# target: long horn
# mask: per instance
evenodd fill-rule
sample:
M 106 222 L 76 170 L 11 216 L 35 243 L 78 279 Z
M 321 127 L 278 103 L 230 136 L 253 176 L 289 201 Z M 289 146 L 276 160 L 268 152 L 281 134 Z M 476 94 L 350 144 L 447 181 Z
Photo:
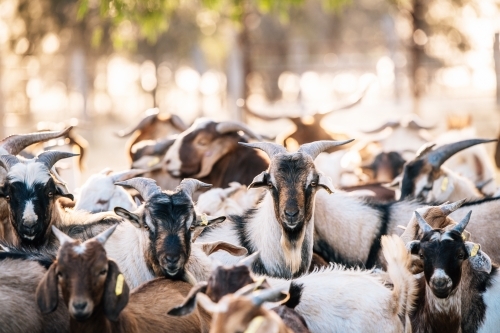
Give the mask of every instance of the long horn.
M 276 155 L 280 154 L 284 154 L 288 151 L 282 146 L 278 144 L 269 142 L 247 143 L 239 142 L 239 144 L 247 147 L 259 149 L 265 152 L 269 157 L 271 159 Z
M 250 270 L 257 257 L 258 259 L 260 255 L 260 251 L 257 251 L 247 257 L 242 259 L 238 262 L 238 266 L 247 266 Z
M 469 222 L 472 212 L 473 211 L 469 211 L 467 215 L 454 227 L 453 228 L 452 230 L 454 230 L 460 233 L 461 234 L 463 233 L 466 227 Z
M 75 241 L 71 237 L 61 231 L 56 227 L 52 225 L 52 231 L 59 241 L 61 247 L 64 243 Z
M 4 168 L 5 170 L 9 171 L 11 167 L 15 165 L 16 164 L 20 163 L 19 159 L 15 156 L 11 155 L 0 155 L 0 166 Z
M 493 142 L 498 141 L 495 139 L 469 139 L 445 145 L 438 148 L 430 152 L 426 156 L 426 158 L 433 167 L 438 168 L 447 160 L 452 156 L 460 151 L 478 144 Z
M 119 137 L 125 137 L 130 135 L 137 130 L 140 130 L 149 125 L 153 123 L 156 119 L 159 113 L 159 109 L 155 108 L 156 109 L 150 109 L 146 111 L 146 115 L 136 126 L 130 127 L 126 129 L 118 131 L 116 134 Z
M 446 203 L 439 206 L 443 214 L 447 216 L 461 207 L 466 200 L 467 199 L 463 199 L 452 203 Z
M 4 149 L 9 153 L 13 155 L 17 155 L 18 154 L 27 147 L 33 144 L 46 141 L 60 137 L 65 136 L 70 132 L 73 127 L 71 126 L 61 131 L 55 131 L 43 132 L 24 134 L 12 135 L 0 141 L 0 148 Z
M 397 127 L 400 125 L 399 121 L 387 121 L 386 123 L 379 127 L 378 128 L 366 131 L 363 131 L 363 133 L 370 134 L 372 134 L 380 132 L 388 127 Z
M 51 151 L 41 153 L 36 159 L 38 163 L 39 162 L 43 164 L 50 170 L 59 160 L 71 157 L 78 156 L 78 154 L 68 153 L 69 152 Z
M 133 154 L 133 160 L 136 161 L 144 156 L 151 155 L 161 155 L 165 154 L 168 149 L 172 146 L 175 141 L 177 136 L 170 136 L 167 138 L 159 140 L 151 144 L 142 147 L 136 150 Z
M 409 119 L 408 118 L 407 127 L 409 128 L 418 130 L 423 129 L 428 130 L 432 129 L 436 127 L 435 125 L 424 125 L 422 124 L 422 120 L 417 116 L 414 114 L 413 113 Z
M 133 169 L 124 171 L 116 173 L 115 173 L 109 176 L 113 183 L 130 179 L 146 172 L 146 170 L 138 169 Z
M 116 229 L 118 225 L 119 224 L 116 224 L 111 227 L 100 233 L 96 236 L 86 241 L 87 242 L 94 240 L 104 245 L 106 242 Z
M 193 195 L 198 189 L 203 188 L 210 188 L 213 186 L 210 184 L 208 184 L 195 179 L 190 178 L 186 178 L 181 181 L 180 185 L 177 186 L 176 191 L 183 191 L 191 197 L 193 196 Z
M 139 192 L 142 197 L 144 201 L 148 201 L 154 195 L 162 193 L 161 188 L 156 185 L 156 181 L 149 178 L 141 177 L 130 179 L 126 181 L 116 182 L 115 185 L 123 186 L 127 187 L 131 187 L 135 189 Z
M 348 140 L 340 141 L 328 140 L 324 140 L 308 143 L 301 145 L 298 151 L 309 155 L 313 160 L 322 152 L 330 148 L 346 144 L 351 142 L 355 139 L 352 139 Z
M 430 152 L 434 148 L 436 144 L 434 143 L 429 143 L 426 143 L 420 147 L 416 153 L 416 158 L 419 158 L 425 155 Z
M 262 140 L 261 136 L 257 134 L 244 124 L 239 122 L 227 121 L 223 122 L 220 122 L 220 123 L 216 125 L 216 131 L 221 134 L 229 133 L 233 132 L 242 131 L 248 135 L 252 138 L 258 140 Z
M 248 107 L 244 108 L 246 112 L 252 116 L 263 120 L 269 121 L 280 120 L 278 119 L 289 118 L 286 116 L 271 116 L 259 114 L 253 111 L 247 106 Z
M 278 297 L 282 295 L 286 295 L 286 294 L 282 289 L 278 288 L 275 289 L 269 289 L 257 292 L 256 291 L 254 295 L 252 295 L 251 300 L 254 305 L 259 306 L 266 302 L 271 302 L 275 301 Z
M 423 233 L 424 233 L 434 230 L 417 211 L 415 211 L 415 215 L 417 219 L 419 226 L 421 229 Z

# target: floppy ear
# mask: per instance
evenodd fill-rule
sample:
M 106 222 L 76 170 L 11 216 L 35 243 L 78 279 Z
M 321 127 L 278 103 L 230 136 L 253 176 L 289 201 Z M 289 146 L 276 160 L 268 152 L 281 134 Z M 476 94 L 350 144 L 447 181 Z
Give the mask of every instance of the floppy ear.
M 197 215 L 195 220 L 191 226 L 190 229 L 192 232 L 192 236 L 191 241 L 194 242 L 203 231 L 205 227 L 212 226 L 220 223 L 226 220 L 226 216 L 214 217 L 208 216 L 205 214 L 201 214 L 203 215 Z
M 492 266 L 491 260 L 489 256 L 479 249 L 481 245 L 470 242 L 465 242 L 466 249 L 469 255 L 469 262 L 471 266 L 474 270 L 489 273 L 491 272 Z
M 246 248 L 235 245 L 222 241 L 217 241 L 215 242 L 207 243 L 203 243 L 202 246 L 203 253 L 204 251 L 207 256 L 215 252 L 221 250 L 225 251 L 231 254 L 231 255 L 238 256 L 246 255 L 248 252 Z
M 414 255 L 418 255 L 418 254 L 420 250 L 420 242 L 419 240 L 416 240 L 409 242 L 406 246 L 410 253 Z
M 42 314 L 48 314 L 52 312 L 57 308 L 58 304 L 59 297 L 58 288 L 58 280 L 56 272 L 57 263 L 53 263 L 50 267 L 45 275 L 38 285 L 36 291 L 36 300 L 39 308 Z
M 135 227 L 140 228 L 141 228 L 141 220 L 139 216 L 121 207 L 115 207 L 114 210 L 115 214 L 131 222 Z
M 128 302 L 129 298 L 129 288 L 127 284 L 124 280 L 123 276 L 119 270 L 118 266 L 113 260 L 108 260 L 108 271 L 105 283 L 105 287 L 103 295 L 104 313 L 107 318 L 112 321 L 116 321 L 121 311 L 124 309 Z
M 173 308 L 167 312 L 168 315 L 175 316 L 183 316 L 187 315 L 191 313 L 195 310 L 196 304 L 196 297 L 199 292 L 205 293 L 207 289 L 207 283 L 205 280 L 204 282 L 200 282 L 193 286 L 182 304 L 178 306 Z
M 232 147 L 230 140 L 226 140 L 221 138 L 222 139 L 217 139 L 209 144 L 209 146 L 207 150 L 203 152 L 203 156 L 201 162 L 201 169 L 198 174 L 191 177 L 199 179 L 205 177 L 210 174 L 214 165 L 219 161 L 222 157 L 230 152 Z
M 263 171 L 253 179 L 252 183 L 248 186 L 248 189 L 253 188 L 257 188 L 265 186 L 267 186 L 267 181 L 266 183 L 267 176 L 267 172 L 265 171 Z
M 330 177 L 328 177 L 320 173 L 319 172 L 319 177 L 318 186 L 320 186 L 324 188 L 329 194 L 333 193 L 334 186 L 333 185 Z
M 64 197 L 69 199 L 72 201 L 74 201 L 74 196 L 70 193 L 69 193 L 65 187 L 65 185 L 56 183 L 55 185 L 56 189 L 56 197 Z

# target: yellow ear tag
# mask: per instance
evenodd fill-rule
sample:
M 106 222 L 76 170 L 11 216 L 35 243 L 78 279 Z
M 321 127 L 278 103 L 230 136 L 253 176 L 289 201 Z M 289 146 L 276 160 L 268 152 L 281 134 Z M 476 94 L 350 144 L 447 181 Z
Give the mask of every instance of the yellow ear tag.
M 201 221 L 202 219 L 201 225 L 206 226 L 208 225 L 208 218 L 206 214 L 204 212 L 201 216 Z
M 441 184 L 441 191 L 444 192 L 446 191 L 448 187 L 449 181 L 448 177 L 444 177 L 444 178 Z
M 476 256 L 478 251 L 479 251 L 480 247 L 480 245 L 479 244 L 475 244 L 471 250 L 470 255 L 472 257 Z
M 244 333 L 253 333 L 257 332 L 260 327 L 261 327 L 265 320 L 263 316 L 257 316 L 251 321 Z
M 118 296 L 122 294 L 123 290 L 124 278 L 123 274 L 119 274 L 117 277 L 115 291 L 116 296 Z
M 462 233 L 461 236 L 464 241 L 466 241 L 466 237 L 464 233 Z
M 265 277 L 261 277 L 256 283 L 254 289 L 254 291 L 258 290 L 259 287 L 264 283 L 265 279 Z
M 160 162 L 160 158 L 159 157 L 155 157 L 152 159 L 147 163 L 148 167 L 151 167 L 159 163 Z

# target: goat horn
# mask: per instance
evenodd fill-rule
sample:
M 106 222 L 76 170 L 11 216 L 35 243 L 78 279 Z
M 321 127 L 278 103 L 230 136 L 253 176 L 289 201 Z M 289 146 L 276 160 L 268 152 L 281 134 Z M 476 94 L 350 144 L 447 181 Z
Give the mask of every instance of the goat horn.
M 144 201 L 148 201 L 152 196 L 162 193 L 161 188 L 156 185 L 156 181 L 152 179 L 143 177 L 137 177 L 124 181 L 117 182 L 113 183 L 120 186 L 131 187 L 135 189 L 139 192 L 142 197 Z
M 111 227 L 100 233 L 96 236 L 88 240 L 87 241 L 87 242 L 93 240 L 94 240 L 102 244 L 103 246 L 116 229 L 118 225 L 119 224 L 116 224 Z
M 175 127 L 182 132 L 186 130 L 189 126 L 186 125 L 182 119 L 178 115 L 172 114 L 171 114 L 169 119 L 172 124 Z
M 130 127 L 127 129 L 121 130 L 116 133 L 117 136 L 122 138 L 130 135 L 137 130 L 140 130 L 149 125 L 155 121 L 159 113 L 159 109 L 158 108 L 154 108 L 146 111 L 146 115 L 136 126 Z
M 270 142 L 266 142 L 248 143 L 239 142 L 239 144 L 247 147 L 259 149 L 265 152 L 269 157 L 271 159 L 276 155 L 280 154 L 284 154 L 288 151 L 282 146 L 278 144 Z
M 258 140 L 262 140 L 261 136 L 252 131 L 249 127 L 242 123 L 238 122 L 228 121 L 224 121 L 226 122 L 220 122 L 220 123 L 216 125 L 216 131 L 221 134 L 229 133 L 233 132 L 242 131 L 248 135 L 252 138 Z
M 71 238 L 71 237 L 61 231 L 56 227 L 52 225 L 51 227 L 54 234 L 57 238 L 59 240 L 60 246 L 60 247 L 67 242 L 71 242 L 75 240 Z
M 250 270 L 257 257 L 258 259 L 260 255 L 260 251 L 259 251 L 254 252 L 254 253 L 243 259 L 242 259 L 238 262 L 238 266 L 247 266 Z
M 6 150 L 9 154 L 16 155 L 18 154 L 27 147 L 33 144 L 46 141 L 60 137 L 65 136 L 70 132 L 73 127 L 71 126 L 61 131 L 53 131 L 43 132 L 24 134 L 12 135 L 0 141 L 0 147 Z
M 370 134 L 372 134 L 380 132 L 388 127 L 397 127 L 400 125 L 399 121 L 389 121 L 387 122 L 381 126 L 375 129 L 366 131 L 363 131 L 363 133 Z
M 355 139 L 352 139 L 348 140 L 340 141 L 328 140 L 324 140 L 308 143 L 301 145 L 298 151 L 309 155 L 313 160 L 322 152 L 330 148 L 346 144 L 351 142 Z
M 75 154 L 66 152 L 54 151 L 48 151 L 42 153 L 36 158 L 37 162 L 39 162 L 43 164 L 50 170 L 59 160 L 71 157 L 77 156 L 80 154 Z
M 234 296 L 245 296 L 250 294 L 254 291 L 257 286 L 257 282 L 255 282 L 244 286 L 238 290 L 234 293 Z
M 111 179 L 113 183 L 115 183 L 121 181 L 127 180 L 136 176 L 142 174 L 146 172 L 146 170 L 138 169 L 130 169 L 132 170 L 128 170 L 116 173 L 109 176 Z
M 417 219 L 419 226 L 424 234 L 425 233 L 426 233 L 433 230 L 433 229 L 425 220 L 417 211 L 415 211 L 415 215 Z
M 106 175 L 107 176 L 109 175 L 114 171 L 110 168 L 108 167 L 106 168 L 101 171 L 100 170 L 100 174 Z
M 427 126 L 422 124 L 420 119 L 419 118 L 414 116 L 413 119 L 410 119 L 407 124 L 407 127 L 413 129 L 419 130 L 422 129 L 429 130 L 435 128 L 435 125 L 431 125 Z
M 433 143 L 426 143 L 420 147 L 416 153 L 416 158 L 419 158 L 425 155 L 431 151 L 435 146 L 437 144 Z
M 266 302 L 272 302 L 276 300 L 276 298 L 282 295 L 286 295 L 286 294 L 283 290 L 279 288 L 274 288 L 276 289 L 268 289 L 256 292 L 252 295 L 251 300 L 254 305 L 259 306 Z
M 439 206 L 443 214 L 447 216 L 461 207 L 466 200 L 467 199 L 463 199 L 452 203 L 446 203 Z
M 67 185 L 67 182 L 62 179 L 62 178 L 57 171 L 55 167 L 56 166 L 53 166 L 50 171 L 51 171 L 51 173 L 58 182 L 64 185 Z
M 473 211 L 469 211 L 467 215 L 454 227 L 453 228 L 452 230 L 454 230 L 460 233 L 461 234 L 463 233 L 466 227 L 469 222 L 472 212 Z
M 493 142 L 498 140 L 494 139 L 469 139 L 441 146 L 427 154 L 426 158 L 433 167 L 438 168 L 447 160 L 452 156 L 460 151 L 475 145 L 479 144 Z
M 15 156 L 11 155 L 0 155 L 0 166 L 4 168 L 5 170 L 9 171 L 11 167 L 18 163 L 20 163 L 19 159 Z
M 188 196 L 192 197 L 193 195 L 198 189 L 203 188 L 210 188 L 213 186 L 210 184 L 208 184 L 195 179 L 190 178 L 186 178 L 181 181 L 180 185 L 177 186 L 176 191 L 181 191 L 185 192 Z
M 213 314 L 216 313 L 220 312 L 220 309 L 217 303 L 213 302 L 206 294 L 202 293 L 198 293 L 196 300 L 199 305 L 207 311 Z

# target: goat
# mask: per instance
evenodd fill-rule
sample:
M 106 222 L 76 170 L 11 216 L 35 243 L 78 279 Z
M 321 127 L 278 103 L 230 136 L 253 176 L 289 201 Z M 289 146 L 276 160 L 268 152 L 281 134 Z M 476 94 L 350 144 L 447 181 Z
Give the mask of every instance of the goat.
M 187 332 L 208 332 L 210 318 L 208 314 L 199 311 L 184 318 L 175 318 L 167 316 L 164 309 L 169 307 L 177 301 L 182 299 L 189 291 L 190 285 L 184 282 L 158 279 L 149 282 L 136 289 L 131 293 L 128 285 L 115 262 L 107 257 L 104 245 L 115 229 L 115 227 L 106 230 L 95 237 L 83 242 L 71 238 L 58 230 L 54 227 L 54 232 L 57 236 L 61 245 L 56 260 L 50 267 L 36 290 L 36 301 L 42 313 L 48 314 L 58 308 L 58 288 L 62 292 L 64 303 L 68 308 L 70 316 L 69 322 L 71 332 L 172 332 L 176 331 Z
M 67 128 L 67 129 L 60 131 L 14 135 L 7 137 L 0 141 L 0 155 L 17 155 L 30 145 L 67 135 L 71 128 L 72 127 Z M 3 240 L 9 243 L 14 243 L 16 237 L 9 220 L 8 207 L 8 202 L 5 200 L 0 200 L 0 240 Z M 0 179 L 3 183 L 8 173 L 2 168 L 0 168 Z M 63 185 L 60 181 L 56 180 L 56 184 L 62 191 L 64 190 Z
M 443 202 L 448 200 L 453 201 L 459 200 L 463 198 L 474 199 L 479 199 L 483 197 L 471 180 L 463 177 L 441 165 L 455 154 L 463 150 L 479 144 L 492 142 L 496 140 L 470 139 L 442 146 L 433 150 L 434 145 L 427 145 L 423 147 L 414 160 L 408 162 L 404 167 L 400 183 L 401 195 L 401 200 L 410 197 L 418 197 L 422 198 L 428 202 L 434 201 Z
M 135 161 L 134 155 L 137 150 L 136 144 L 142 141 L 149 140 L 154 140 L 166 137 L 168 135 L 180 133 L 187 129 L 187 126 L 179 116 L 172 114 L 160 114 L 158 108 L 153 108 L 147 110 L 143 119 L 136 125 L 130 128 L 118 132 L 117 135 L 122 138 L 132 135 L 126 144 L 126 150 L 128 155 L 132 161 Z
M 275 302 L 284 300 L 288 295 L 279 289 L 270 289 L 262 291 L 257 291 L 246 295 L 253 290 L 254 285 L 249 285 L 236 292 L 237 293 L 224 296 L 218 303 L 214 303 L 209 297 L 204 294 L 198 294 L 197 301 L 201 307 L 213 315 L 212 324 L 210 333 L 226 333 L 249 332 L 261 333 L 268 332 L 279 333 L 310 332 L 304 325 L 297 327 L 301 322 L 300 317 L 294 321 L 295 327 L 291 327 L 286 325 L 277 314 L 264 308 L 262 305 L 266 302 Z
M 69 331 L 69 327 L 67 319 L 68 313 L 66 306 L 59 307 L 56 312 L 46 316 L 42 315 L 38 307 L 34 301 L 33 295 L 35 294 L 38 284 L 43 278 L 49 266 L 52 264 L 53 258 L 41 253 L 14 250 L 10 252 L 0 252 L 0 333 L 23 333 L 27 332 L 42 333 L 64 333 Z
M 332 265 L 328 268 L 320 269 L 292 280 L 263 277 L 271 287 L 289 291 L 291 297 L 284 305 L 292 308 L 305 319 L 308 329 L 313 332 L 378 332 L 382 326 L 385 332 L 401 332 L 407 321 L 402 319 L 411 308 L 416 290 L 415 280 L 408 269 L 411 262 L 411 258 L 404 245 L 396 235 L 383 237 L 384 255 L 388 263 L 388 274 L 394 285 L 393 290 L 386 288 L 379 276 L 372 271 L 348 270 L 338 265 Z M 200 292 L 205 292 L 212 301 L 216 302 L 226 294 L 237 290 L 247 284 L 260 280 L 258 276 L 254 278 L 246 266 L 253 266 L 249 261 L 234 267 L 218 267 L 207 282 L 194 286 L 186 299 L 181 305 L 172 309 L 168 312 L 173 315 L 184 315 L 194 310 L 196 295 Z M 258 253 L 249 257 L 244 261 L 257 260 Z
M 413 332 L 493 332 L 497 330 L 500 323 L 498 312 L 500 305 L 500 273 L 497 266 L 492 264 L 488 255 L 483 252 L 478 244 L 463 241 L 462 234 L 469 221 L 472 210 L 459 223 L 450 230 L 433 229 L 418 212 L 414 212 L 418 223 L 424 234 L 421 240 L 415 240 L 406 245 L 412 254 L 419 255 L 423 263 L 424 276 L 419 280 L 419 296 L 414 310 L 410 314 Z
M 402 155 L 398 152 L 390 151 L 392 152 L 382 152 L 375 156 L 374 160 L 370 163 L 362 166 L 363 170 L 368 170 L 372 174 L 370 178 L 375 182 L 382 183 L 389 183 L 393 181 L 403 170 L 404 165 L 406 161 L 405 160 Z
M 98 173 L 93 175 L 81 186 L 77 200 L 74 209 L 87 211 L 93 213 L 105 211 L 112 211 L 114 208 L 119 206 L 128 210 L 135 210 L 137 206 L 130 194 L 121 187 L 115 185 L 116 182 L 123 181 L 141 174 L 144 173 L 144 170 L 129 170 L 118 173 L 112 173 L 111 169 L 106 169 Z
M 235 122 L 223 122 L 217 123 L 205 118 L 200 118 L 195 121 L 191 127 L 179 135 L 165 155 L 166 170 L 174 177 L 191 177 L 212 184 L 216 187 L 227 187 L 229 183 L 235 181 L 246 185 L 250 184 L 255 173 L 265 170 L 268 166 L 268 160 L 255 151 L 248 150 L 238 144 L 238 142 L 246 142 L 245 138 L 237 133 L 241 131 L 253 138 L 259 139 L 260 137 L 243 124 Z
M 331 181 L 315 170 L 313 161 L 318 154 L 331 147 L 348 143 L 353 140 L 346 141 L 320 141 L 302 145 L 296 153 L 290 153 L 282 146 L 272 143 L 242 143 L 243 146 L 264 150 L 271 160 L 268 170 L 257 175 L 248 188 L 266 188 L 267 190 L 257 206 L 241 216 L 230 216 L 229 221 L 217 227 L 206 229 L 197 241 L 210 241 L 222 239 L 244 247 L 251 253 L 260 251 L 260 256 L 253 266 L 254 272 L 278 277 L 289 278 L 299 276 L 306 272 L 310 266 L 313 252 L 313 243 L 314 221 L 313 217 L 315 196 L 319 189 L 324 189 L 331 193 Z M 226 264 L 234 263 L 235 258 L 216 256 L 220 261 Z

